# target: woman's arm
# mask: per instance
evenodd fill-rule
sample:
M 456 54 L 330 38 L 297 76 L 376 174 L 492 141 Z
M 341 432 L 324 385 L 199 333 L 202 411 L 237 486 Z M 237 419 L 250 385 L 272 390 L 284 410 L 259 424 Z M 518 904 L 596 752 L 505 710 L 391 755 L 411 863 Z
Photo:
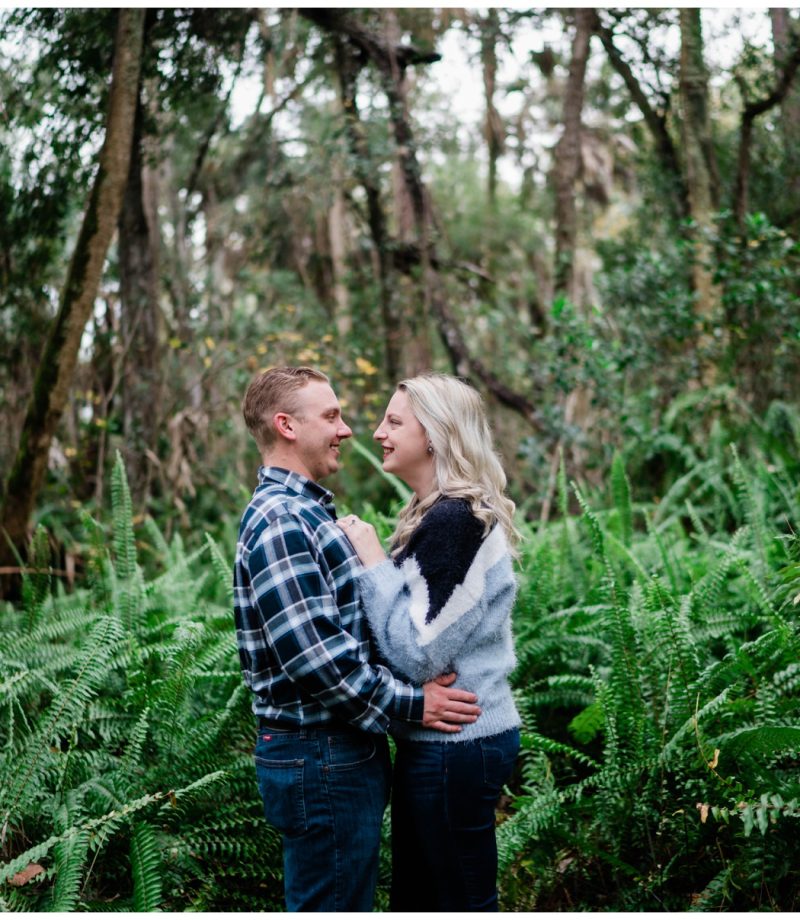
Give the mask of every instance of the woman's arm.
M 360 599 L 379 647 L 386 660 L 413 680 L 424 680 L 457 666 L 458 654 L 479 625 L 489 626 L 488 620 L 498 619 L 497 626 L 509 614 L 515 590 L 507 545 L 501 528 L 495 527 L 484 540 L 482 524 L 474 518 L 466 502 L 448 500 L 434 505 L 410 540 L 403 560 L 398 566 L 384 557 L 370 567 L 358 579 Z M 353 543 L 361 556 L 362 548 L 369 554 L 375 546 L 360 528 Z

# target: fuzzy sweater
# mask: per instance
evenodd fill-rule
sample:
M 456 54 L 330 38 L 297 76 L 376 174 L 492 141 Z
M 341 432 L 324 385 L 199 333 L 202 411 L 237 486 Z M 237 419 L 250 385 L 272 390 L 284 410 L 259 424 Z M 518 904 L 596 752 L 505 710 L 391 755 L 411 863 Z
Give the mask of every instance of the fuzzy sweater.
M 474 517 L 466 500 L 446 497 L 431 507 L 399 556 L 366 570 L 358 578 L 360 601 L 380 651 L 393 672 L 419 684 L 444 673 L 457 671 L 456 687 L 476 693 L 482 712 L 475 723 L 464 725 L 461 732 L 448 734 L 407 723 L 393 722 L 391 730 L 396 736 L 416 741 L 461 742 L 497 734 L 521 724 L 507 678 L 515 664 L 510 618 L 516 587 L 509 549 L 502 528 L 496 525 L 484 539 L 482 523 Z

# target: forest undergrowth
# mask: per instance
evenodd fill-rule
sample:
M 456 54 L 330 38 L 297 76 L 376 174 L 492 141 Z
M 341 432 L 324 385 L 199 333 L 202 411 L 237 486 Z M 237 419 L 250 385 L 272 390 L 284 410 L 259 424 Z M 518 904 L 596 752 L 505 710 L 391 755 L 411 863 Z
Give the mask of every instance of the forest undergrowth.
M 559 475 L 560 515 L 548 524 L 520 523 L 524 531 L 515 619 L 518 664 L 512 680 L 524 723 L 523 752 L 498 814 L 503 910 L 797 910 L 800 879 L 795 843 L 800 813 L 800 634 L 800 551 L 796 451 L 742 458 L 728 445 L 701 457 L 656 501 L 637 503 L 621 455 L 614 459 L 607 490 L 591 492 Z M 280 840 L 264 821 L 251 762 L 253 735 L 248 695 L 241 681 L 231 613 L 230 548 L 211 540 L 190 551 L 179 534 L 167 541 L 150 518 L 135 528 L 123 463 L 118 459 L 113 475 L 110 520 L 105 524 L 84 515 L 88 575 L 71 594 L 49 575 L 46 534 L 38 530 L 22 605 L 5 605 L 0 650 L 0 908 L 9 911 L 281 910 Z M 377 908 L 387 907 L 388 857 L 384 852 Z M 365 514 L 385 535 L 392 518 L 370 508 Z

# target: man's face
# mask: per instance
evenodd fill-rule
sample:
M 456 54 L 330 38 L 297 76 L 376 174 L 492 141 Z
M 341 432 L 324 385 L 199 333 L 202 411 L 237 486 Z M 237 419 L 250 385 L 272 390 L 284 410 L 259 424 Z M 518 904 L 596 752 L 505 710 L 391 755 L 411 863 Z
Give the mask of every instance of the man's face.
M 351 436 L 353 432 L 344 422 L 338 400 L 330 385 L 321 381 L 312 380 L 297 392 L 297 410 L 292 415 L 296 435 L 295 448 L 302 473 L 311 479 L 317 481 L 336 472 L 339 467 L 339 446 L 341 441 Z

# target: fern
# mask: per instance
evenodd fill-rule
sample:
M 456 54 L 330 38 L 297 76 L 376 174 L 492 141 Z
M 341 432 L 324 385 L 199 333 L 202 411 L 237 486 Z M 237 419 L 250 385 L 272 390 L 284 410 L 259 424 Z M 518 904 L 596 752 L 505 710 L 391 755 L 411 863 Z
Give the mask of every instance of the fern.
M 162 900 L 161 857 L 154 830 L 147 822 L 137 821 L 132 824 L 130 846 L 131 868 L 133 883 L 133 910 L 137 912 L 148 912 L 158 910 Z
M 44 608 L 50 592 L 51 579 L 50 572 L 50 550 L 47 532 L 43 526 L 39 525 L 36 529 L 31 544 L 29 566 L 24 572 L 22 590 L 23 606 L 27 613 L 27 626 L 29 630 L 34 628 Z
M 60 841 L 54 846 L 55 882 L 52 891 L 52 900 L 50 910 L 57 912 L 75 911 L 79 903 L 81 879 L 88 855 L 89 845 L 88 834 L 79 833 Z
M 233 604 L 233 573 L 232 566 L 224 557 L 218 545 L 207 532 L 205 538 L 211 557 L 212 564 L 218 579 L 219 583 L 224 589 L 224 595 L 229 605 Z
M 124 580 L 132 578 L 136 568 L 136 550 L 132 519 L 132 502 L 122 455 L 117 451 L 111 479 L 112 511 L 113 541 L 115 565 L 115 570 L 119 579 Z
M 627 475 L 622 457 L 619 453 L 615 453 L 611 468 L 611 482 L 614 504 L 619 517 L 622 542 L 626 547 L 630 545 L 633 532 L 633 515 L 632 511 L 630 482 Z
M 761 725 L 753 727 L 745 727 L 719 737 L 715 742 L 721 746 L 726 753 L 734 758 L 744 753 L 758 755 L 763 757 L 770 756 L 779 751 L 790 750 L 796 754 L 800 749 L 800 729 L 792 726 L 774 725 Z

